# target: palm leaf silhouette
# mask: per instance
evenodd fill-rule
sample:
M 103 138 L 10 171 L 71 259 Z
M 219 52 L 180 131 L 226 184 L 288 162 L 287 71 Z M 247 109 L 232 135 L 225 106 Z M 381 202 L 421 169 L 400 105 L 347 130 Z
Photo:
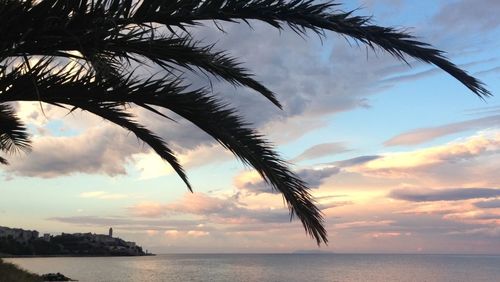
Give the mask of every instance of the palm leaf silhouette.
M 166 142 L 139 122 L 129 111 L 129 105 L 142 108 L 168 119 L 158 108 L 170 110 L 189 121 L 207 133 L 246 164 L 256 169 L 267 183 L 282 194 L 288 205 L 291 215 L 300 218 L 306 231 L 319 244 L 328 242 L 321 212 L 315 204 L 305 183 L 292 172 L 285 161 L 274 151 L 273 146 L 239 117 L 236 111 L 209 92 L 209 86 L 195 90 L 189 89 L 190 81 L 186 81 L 185 73 L 200 71 L 233 85 L 252 89 L 277 106 L 282 107 L 273 92 L 263 85 L 235 58 L 224 51 L 216 51 L 213 45 L 203 45 L 190 34 L 189 29 L 210 21 L 237 22 L 263 21 L 278 29 L 288 26 L 299 35 L 304 35 L 309 31 L 325 36 L 325 31 L 331 31 L 353 39 L 374 49 L 378 47 L 404 61 L 410 57 L 437 66 L 454 77 L 481 98 L 491 95 L 482 83 L 449 61 L 440 50 L 418 40 L 409 33 L 393 28 L 374 25 L 369 17 L 354 16 L 352 12 L 341 12 L 335 2 L 318 2 L 311 0 L 145 0 L 141 1 L 123 0 L 2 0 L 0 6 L 0 150 L 6 152 L 30 149 L 30 140 L 25 128 L 8 102 L 23 101 L 38 101 L 73 110 L 79 109 L 101 117 L 132 132 L 171 165 L 191 191 L 186 174 Z M 162 78 L 142 78 L 134 72 L 133 64 L 141 66 L 146 60 L 166 70 Z M 0 156 L 0 164 L 8 161 Z

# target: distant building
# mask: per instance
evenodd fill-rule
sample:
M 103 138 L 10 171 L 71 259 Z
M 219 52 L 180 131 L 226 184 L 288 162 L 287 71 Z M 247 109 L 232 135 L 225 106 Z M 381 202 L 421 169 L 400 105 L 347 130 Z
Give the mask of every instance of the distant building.
M 116 240 L 116 239 L 106 235 L 102 234 L 94 234 L 90 237 L 96 242 L 106 244 L 111 244 L 117 241 Z
M 17 241 L 22 243 L 26 243 L 39 237 L 39 233 L 36 231 L 25 230 L 16 228 L 1 227 L 0 225 L 0 238 L 9 238 L 9 237 Z
M 102 234 L 94 234 L 89 232 L 85 233 L 76 233 L 72 234 L 64 233 L 60 235 L 51 236 L 48 232 L 39 237 L 39 233 L 35 231 L 4 227 L 0 226 L 0 253 L 10 253 L 11 250 L 7 248 L 7 252 L 1 248 L 9 245 L 16 246 L 18 242 L 25 246 L 18 249 L 20 250 L 14 250 L 12 254 L 27 255 L 41 255 L 46 254 L 53 255 L 57 254 L 68 255 L 102 255 L 125 256 L 134 256 L 147 255 L 143 251 L 141 247 L 134 242 L 129 242 L 119 238 L 113 237 L 113 229 L 110 227 L 108 235 Z M 37 249 L 40 241 L 44 241 L 48 244 L 42 244 L 43 247 L 52 246 L 48 248 Z
M 125 242 L 125 245 L 130 248 L 135 248 L 136 247 L 136 243 L 134 242 Z

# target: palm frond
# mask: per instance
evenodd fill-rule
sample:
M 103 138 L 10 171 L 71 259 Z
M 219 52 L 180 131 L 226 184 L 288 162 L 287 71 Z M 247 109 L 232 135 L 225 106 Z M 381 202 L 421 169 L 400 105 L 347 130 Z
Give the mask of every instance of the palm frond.
M 26 127 L 15 114 L 14 109 L 10 106 L 6 104 L 0 103 L 0 151 L 11 153 L 15 153 L 19 151 L 29 151 L 30 147 L 30 142 Z M 7 161 L 3 159 L 0 163 L 4 163 Z
M 113 10 L 112 5 L 105 5 L 106 1 L 85 10 L 76 9 L 82 5 L 63 5 L 65 1 L 54 1 L 53 6 L 41 3 L 24 11 L 24 16 L 17 16 L 12 20 L 16 26 L 25 26 L 43 11 L 45 22 L 38 23 L 41 27 L 35 27 L 27 32 L 16 27 L 0 29 L 5 36 L 4 46 L 10 56 L 23 56 L 27 54 L 32 55 L 68 57 L 75 56 L 67 51 L 79 51 L 81 58 L 91 64 L 99 76 L 109 79 L 116 79 L 125 68 L 116 58 L 122 58 L 127 60 L 142 61 L 136 56 L 144 56 L 169 71 L 182 67 L 191 71 L 198 69 L 203 70 L 236 86 L 245 86 L 253 89 L 261 94 L 277 106 L 282 107 L 273 92 L 260 83 L 234 58 L 221 51 L 213 51 L 213 45 L 201 46 L 188 37 L 181 37 L 174 35 L 155 36 L 153 29 L 130 25 L 132 22 L 119 24 L 114 17 L 114 13 L 103 9 L 101 14 L 95 11 L 105 8 Z M 51 23 L 55 17 L 58 23 Z M 59 10 L 54 7 L 66 7 Z
M 202 90 L 186 91 L 179 81 L 165 78 L 141 82 L 130 79 L 119 85 L 112 87 L 104 83 L 91 79 L 93 74 L 88 74 L 82 77 L 64 72 L 60 74 L 47 73 L 45 63 L 32 67 L 33 72 L 28 74 L 37 78 L 37 83 L 40 100 L 47 103 L 70 105 L 91 112 L 127 129 L 135 133 L 137 137 L 155 149 L 156 153 L 165 158 L 172 156 L 171 152 L 160 139 L 135 122 L 131 121 L 131 115 L 116 108 L 119 103 L 133 103 L 139 106 L 146 105 L 155 106 L 169 110 L 188 120 L 206 132 L 245 163 L 256 169 L 271 186 L 282 194 L 286 201 L 292 215 L 296 215 L 302 222 L 306 230 L 318 243 L 327 242 L 326 231 L 323 226 L 323 218 L 320 210 L 315 206 L 306 184 L 288 169 L 286 162 L 282 160 L 269 143 L 253 130 L 235 114 L 235 110 L 228 108 L 222 103 Z M 29 75 L 19 72 L 12 75 L 10 82 L 14 91 L 7 90 L 3 97 L 8 100 L 33 100 L 35 96 L 31 93 L 34 89 L 18 84 L 24 81 L 23 77 Z M 183 171 L 175 169 L 182 178 Z M 168 161 L 172 166 L 176 165 L 175 161 Z
M 332 1 L 322 2 L 310 0 L 294 0 L 290 1 L 278 0 L 231 0 L 227 1 L 217 0 L 196 1 L 192 0 L 179 0 L 174 4 L 170 1 L 143 1 L 134 16 L 137 21 L 156 22 L 173 26 L 195 25 L 200 22 L 218 20 L 232 22 L 239 20 L 245 21 L 254 20 L 263 21 L 281 30 L 285 23 L 297 33 L 304 34 L 309 30 L 322 35 L 324 30 L 331 31 L 353 38 L 373 48 L 377 46 L 398 58 L 404 60 L 406 55 L 427 63 L 433 64 L 451 75 L 480 97 L 486 97 L 492 95 L 479 80 L 469 75 L 447 59 L 442 51 L 436 49 L 426 43 L 419 41 L 412 35 L 396 28 L 373 25 L 370 17 L 354 16 L 352 11 L 345 12 L 335 9 L 339 4 Z
M 123 52 L 125 57 L 129 59 L 134 59 L 134 54 L 140 55 L 148 58 L 168 71 L 179 67 L 183 67 L 189 70 L 196 68 L 204 70 L 217 78 L 221 78 L 235 85 L 246 86 L 260 93 L 274 104 L 280 108 L 282 107 L 273 92 L 259 82 L 255 80 L 249 72 L 234 58 L 221 51 L 213 51 L 213 45 L 200 47 L 188 37 L 177 37 L 172 36 L 150 40 L 147 38 L 121 38 L 119 37 L 112 40 L 103 47 L 107 50 L 114 53 Z
M 172 151 L 162 139 L 144 127 L 133 120 L 133 115 L 118 108 L 127 101 L 115 99 L 111 103 L 109 99 L 104 99 L 109 91 L 121 91 L 120 93 L 126 94 L 128 89 L 126 84 L 118 85 L 106 80 L 96 80 L 94 72 L 89 72 L 82 67 L 72 71 L 67 71 L 65 66 L 54 72 L 54 66 L 50 66 L 51 60 L 40 60 L 27 72 L 23 72 L 22 66 L 17 68 L 4 77 L 3 81 L 9 86 L 1 90 L 0 101 L 39 101 L 59 105 L 70 105 L 88 111 L 122 127 L 132 132 L 142 141 L 147 144 L 161 157 L 168 162 L 185 183 L 191 192 L 192 188 L 183 169 Z M 29 79 L 36 81 L 36 85 L 25 83 Z M 96 95 L 99 99 L 91 98 Z
M 94 114 L 120 126 L 132 132 L 142 141 L 147 144 L 163 159 L 168 162 L 183 181 L 191 192 L 193 191 L 184 170 L 175 156 L 173 152 L 163 140 L 152 132 L 133 120 L 133 116 L 129 113 L 125 112 L 119 108 L 121 101 L 117 102 L 98 102 L 100 103 L 81 101 L 82 102 L 71 101 L 71 105 Z
M 16 1 L 4 1 L 4 7 L 0 6 L 0 29 L 5 39 L 0 48 L 12 52 L 26 52 L 31 54 L 56 55 L 65 55 L 61 50 L 79 50 L 83 54 L 96 52 L 106 46 L 106 41 L 121 36 L 134 25 L 146 28 L 148 33 L 154 34 L 150 23 L 160 23 L 167 27 L 176 26 L 184 28 L 188 25 L 196 25 L 208 20 L 216 20 L 233 22 L 254 20 L 263 21 L 280 29 L 286 24 L 298 33 L 304 34 L 308 30 L 321 34 L 326 30 L 335 32 L 357 40 L 373 48 L 377 46 L 404 61 L 406 55 L 427 63 L 433 64 L 447 72 L 480 97 L 486 97 L 492 95 L 479 80 L 469 75 L 446 58 L 443 52 L 434 48 L 428 44 L 417 40 L 413 35 L 395 28 L 378 26 L 371 23 L 371 17 L 354 16 L 352 11 L 344 12 L 338 9 L 338 4 L 334 2 L 318 2 L 310 0 L 225 0 L 181 0 L 173 1 L 159 0 L 138 2 L 119 0 L 90 1 L 86 0 L 45 0 L 37 2 L 25 1 L 21 4 L 15 4 Z M 218 58 L 226 64 L 223 72 L 217 72 L 218 68 L 208 66 L 208 71 L 233 82 L 250 87 L 260 92 L 277 104 L 270 91 L 249 77 L 248 73 L 226 57 L 216 53 L 208 58 Z M 169 51 L 149 53 L 154 56 L 165 54 L 172 60 L 179 58 L 178 62 L 185 63 L 180 55 L 185 54 L 171 47 Z M 165 47 L 165 37 L 159 33 L 150 38 L 151 45 Z M 207 48 L 190 49 L 189 56 L 206 54 Z M 108 55 L 118 55 L 129 51 L 116 49 Z M 196 65 L 197 60 L 186 63 Z M 135 50 L 146 50 L 144 47 Z M 228 73 L 234 74 L 228 78 Z

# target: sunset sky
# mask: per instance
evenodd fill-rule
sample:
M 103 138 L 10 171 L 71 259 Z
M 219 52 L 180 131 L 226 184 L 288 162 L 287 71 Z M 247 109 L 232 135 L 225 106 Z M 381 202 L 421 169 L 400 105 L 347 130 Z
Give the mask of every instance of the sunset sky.
M 240 110 L 241 114 L 269 139 L 284 158 L 294 164 L 293 169 L 313 188 L 312 192 L 324 214 L 330 243 L 319 250 L 336 252 L 431 253 L 500 253 L 500 16 L 500 0 L 451 0 L 429 1 L 393 0 L 359 0 L 342 5 L 343 10 L 358 9 L 357 15 L 373 15 L 376 24 L 409 28 L 418 38 L 446 51 L 451 60 L 484 82 L 495 97 L 482 100 L 440 69 L 408 59 L 411 67 L 379 50 L 373 51 L 330 32 L 322 41 L 314 33 L 304 39 L 288 29 L 280 32 L 265 24 L 252 22 L 253 31 L 245 24 L 224 24 L 226 35 L 210 25 L 192 30 L 196 37 L 239 58 L 267 86 L 276 93 L 285 108 L 282 112 L 254 92 L 214 80 L 214 92 Z M 287 252 L 317 249 L 315 241 L 307 237 L 299 221 L 291 221 L 281 196 L 264 184 L 257 174 L 237 160 L 200 130 L 177 117 L 175 123 L 139 110 L 135 111 L 140 120 L 172 144 L 187 171 L 195 193 L 189 193 L 181 179 L 158 157 L 131 134 L 85 112 L 68 113 L 47 105 L 23 103 L 14 105 L 33 136 L 33 152 L 9 157 L 10 166 L 0 166 L 0 226 L 36 229 L 42 233 L 81 232 L 105 233 L 112 226 L 117 237 L 133 241 L 154 253 L 205 252 Z M 188 75 L 195 87 L 208 79 L 203 75 Z

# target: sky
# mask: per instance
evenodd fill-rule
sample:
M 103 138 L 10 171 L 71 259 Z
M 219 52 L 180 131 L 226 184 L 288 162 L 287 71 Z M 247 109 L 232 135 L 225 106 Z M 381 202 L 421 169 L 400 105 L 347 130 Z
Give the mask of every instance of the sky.
M 329 234 L 329 244 L 320 246 L 320 251 L 346 253 L 477 253 L 500 254 L 500 44 L 500 18 L 493 11 L 500 11 L 500 0 L 443 0 L 439 1 L 361 0 L 344 2 L 343 10 L 357 9 L 357 15 L 373 15 L 376 24 L 408 28 L 411 33 L 445 51 L 451 60 L 484 82 L 495 96 L 483 101 L 440 69 L 409 59 L 410 66 L 378 50 L 373 51 L 333 33 L 327 33 L 323 41 L 313 34 L 303 38 L 286 29 L 280 32 L 264 24 L 252 22 L 252 29 L 245 24 L 224 24 L 225 34 L 210 25 L 191 30 L 197 38 L 237 57 L 267 86 L 276 93 L 285 108 L 280 111 L 254 92 L 215 81 L 213 92 L 238 109 L 240 113 L 273 143 L 283 158 L 293 163 L 293 170 L 310 184 L 312 193 L 325 216 L 325 225 Z M 298 250 L 318 250 L 315 241 L 307 236 L 298 220 L 291 221 L 282 198 L 265 185 L 255 172 L 238 161 L 200 130 L 180 118 L 175 123 L 135 109 L 140 120 L 172 144 L 186 169 L 195 192 L 190 194 L 179 177 L 148 148 L 124 130 L 83 112 L 67 113 L 47 105 L 20 103 L 15 105 L 19 115 L 28 126 L 33 137 L 33 151 L 24 155 L 9 156 L 10 165 L 0 167 L 0 226 L 36 229 L 42 233 L 81 232 L 105 233 L 112 226 L 116 236 L 133 241 L 154 253 L 294 252 Z M 193 74 L 188 77 L 194 85 L 206 83 L 206 76 Z

